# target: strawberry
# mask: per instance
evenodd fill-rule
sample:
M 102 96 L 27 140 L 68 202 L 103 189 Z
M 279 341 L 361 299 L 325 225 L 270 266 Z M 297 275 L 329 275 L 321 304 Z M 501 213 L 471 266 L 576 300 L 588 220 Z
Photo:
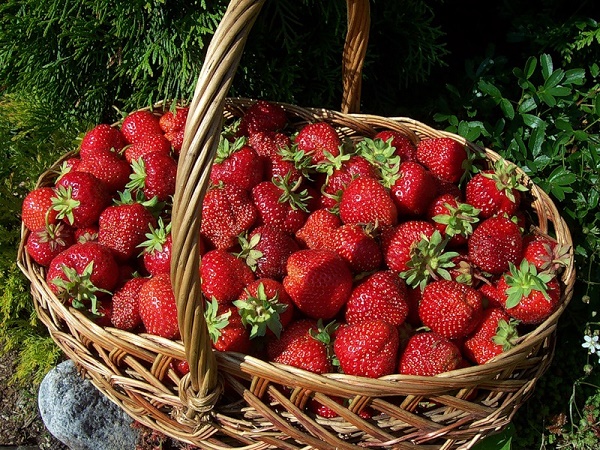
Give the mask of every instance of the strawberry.
M 395 148 L 394 154 L 398 156 L 402 162 L 409 161 L 417 161 L 417 149 L 413 142 L 405 135 L 399 131 L 391 130 L 383 130 L 374 135 L 373 140 L 380 139 Z
M 114 294 L 112 301 L 112 311 L 111 322 L 114 327 L 128 331 L 134 330 L 142 324 L 142 321 L 139 310 L 139 294 L 143 285 L 150 279 L 147 278 L 135 277 L 127 280 Z
M 291 254 L 299 250 L 297 242 L 288 234 L 283 231 L 268 225 L 255 227 L 250 234 L 248 239 L 241 237 L 239 238 L 242 250 L 239 256 L 246 260 L 246 264 L 254 270 L 257 277 L 282 280 L 286 273 L 286 268 L 287 260 Z
M 166 201 L 175 193 L 177 167 L 177 163 L 173 157 L 167 154 L 160 152 L 153 152 L 144 155 L 139 159 L 132 163 L 133 171 L 130 177 L 130 182 L 125 186 L 135 191 L 142 191 L 147 201 L 155 197 L 161 202 Z
M 79 228 L 75 229 L 75 236 L 76 242 L 83 243 L 83 242 L 96 241 L 98 240 L 98 228 L 97 224 L 92 226 Z
M 82 159 L 90 158 L 94 158 L 100 155 L 113 154 L 119 153 L 126 144 L 125 136 L 118 129 L 107 124 L 99 124 L 85 134 L 80 145 L 79 154 Z
M 347 302 L 345 312 L 345 320 L 350 325 L 376 319 L 380 319 L 394 326 L 399 326 L 406 320 L 409 309 L 407 288 L 405 282 L 401 280 L 396 272 L 387 270 L 375 272 L 354 288 Z
M 246 110 L 240 122 L 238 130 L 238 135 L 247 136 L 255 132 L 268 131 L 277 131 L 283 129 L 286 125 L 288 121 L 287 115 L 283 107 L 274 103 L 262 100 L 259 100 Z
M 501 296 L 502 305 L 509 315 L 524 324 L 539 324 L 549 317 L 557 308 L 560 302 L 561 288 L 557 279 L 553 274 L 543 273 L 538 273 L 534 265 L 524 259 L 518 268 L 511 263 L 508 272 L 498 280 L 497 288 Z
M 89 307 L 90 311 L 95 314 L 99 311 L 97 301 L 111 292 L 115 287 L 119 279 L 119 268 L 111 250 L 103 245 L 93 242 L 75 243 L 56 256 L 51 262 L 46 273 L 46 280 L 50 288 L 58 297 L 71 302 L 73 307 L 81 309 Z
M 156 275 L 160 273 L 170 273 L 170 268 L 172 249 L 171 223 L 165 225 L 163 220 L 160 216 L 156 226 L 149 224 L 149 232 L 145 234 L 146 240 L 137 246 L 143 249 L 143 266 L 150 275 Z
M 562 267 L 568 264 L 570 247 L 562 245 L 549 237 L 543 235 L 531 234 L 524 237 L 523 242 L 523 258 L 535 266 L 540 271 L 545 271 L 556 272 Z
M 518 262 L 522 259 L 522 251 L 523 241 L 519 227 L 512 221 L 508 218 L 503 216 L 493 216 L 480 223 L 469 239 L 468 244 L 468 253 L 469 259 L 483 271 L 493 274 L 501 274 L 508 270 L 510 262 L 514 264 Z
M 370 232 L 358 224 L 344 224 L 336 229 L 331 236 L 331 241 L 334 251 L 345 260 L 353 273 L 369 272 L 378 269 L 382 262 L 382 253 L 379 245 Z
M 258 219 L 258 211 L 251 199 L 248 191 L 236 185 L 230 184 L 221 184 L 212 187 L 206 192 L 202 207 L 202 219 L 200 229 L 203 238 L 216 248 L 229 249 L 237 244 L 239 235 L 249 230 Z
M 30 232 L 26 241 L 26 250 L 30 257 L 38 264 L 45 267 L 49 266 L 52 260 L 60 253 L 75 243 L 75 238 L 74 229 L 64 223 L 60 222 L 56 224 L 49 224 L 45 227 L 39 230 Z
M 214 299 L 210 302 L 206 302 L 205 313 L 205 317 L 209 335 L 212 341 L 212 347 L 219 351 L 231 351 L 248 354 L 251 350 L 250 333 L 246 328 L 239 313 L 235 306 L 231 305 L 219 305 Z
M 90 173 L 86 172 L 75 171 L 65 174 L 56 184 L 56 197 L 53 201 L 53 209 L 58 211 L 58 218 L 63 219 L 74 227 L 79 228 L 91 226 L 97 222 L 101 213 L 110 202 L 110 196 L 105 186 L 97 177 Z
M 179 339 L 180 333 L 177 318 L 177 308 L 169 274 L 160 274 L 148 279 L 142 286 L 138 295 L 139 312 L 143 325 L 148 333 L 163 337 L 169 339 Z
M 484 311 L 481 321 L 475 329 L 467 338 L 463 344 L 463 355 L 475 364 L 484 364 L 492 358 L 514 347 L 518 335 L 516 327 L 517 322 L 513 319 L 500 307 L 492 307 Z
M 294 304 L 281 283 L 275 280 L 266 278 L 261 278 L 252 282 L 245 287 L 238 299 L 232 303 L 238 310 L 243 325 L 250 328 L 250 339 L 260 336 L 264 336 L 267 332 L 272 333 L 279 338 L 282 330 L 290 323 L 294 314 Z
M 463 166 L 467 164 L 468 156 L 465 146 L 451 138 L 443 137 L 420 140 L 417 146 L 417 155 L 418 161 L 430 170 L 435 176 L 452 183 L 458 183 L 464 175 L 466 169 Z
M 251 133 L 248 138 L 248 143 L 255 151 L 259 156 L 264 157 L 271 158 L 278 155 L 281 149 L 285 149 L 291 147 L 292 144 L 289 136 L 283 133 L 271 131 L 257 131 Z
M 397 178 L 390 189 L 392 197 L 397 207 L 399 215 L 409 217 L 415 217 L 423 215 L 437 194 L 437 190 L 431 173 L 420 164 L 416 162 L 408 161 L 400 164 Z
M 511 216 L 515 214 L 519 207 L 521 202 L 521 192 L 527 191 L 527 188 L 521 184 L 517 178 L 516 166 L 503 160 L 499 160 L 494 164 L 494 169 L 481 171 L 468 181 L 465 188 L 465 200 L 474 207 L 480 210 L 480 217 L 487 218 L 496 215 L 501 215 L 505 214 Z
M 310 214 L 305 223 L 295 234 L 296 239 L 302 247 L 316 249 L 333 249 L 333 245 L 331 241 L 332 234 L 338 227 L 342 225 L 341 221 L 337 215 L 326 209 L 319 209 Z
M 167 111 L 160 117 L 159 121 L 159 125 L 164 133 L 176 133 L 184 130 L 186 123 L 189 111 L 189 107 L 176 107 L 176 109 Z
M 438 280 L 430 283 L 424 288 L 419 306 L 419 316 L 423 324 L 435 332 L 449 339 L 465 338 L 476 326 L 481 317 L 483 309 L 481 296 L 478 291 L 471 287 L 452 280 Z
M 317 250 L 307 249 L 298 251 L 289 257 L 287 263 L 287 274 L 283 281 L 284 287 L 294 302 L 295 306 L 303 313 L 312 318 L 330 319 L 336 316 L 349 298 L 352 288 L 352 275 L 347 265 L 335 252 L 327 250 Z
M 399 346 L 399 337 L 396 327 L 381 319 L 374 319 L 339 328 L 334 343 L 334 351 L 341 369 L 345 374 L 377 378 L 394 373 L 397 362 L 397 354 Z
M 171 143 L 163 134 L 151 134 L 130 145 L 125 148 L 124 155 L 126 161 L 130 164 L 149 153 L 155 152 L 159 152 L 170 155 L 171 149 Z
M 291 184 L 293 185 L 302 183 L 303 174 L 301 169 L 297 168 L 295 162 L 287 157 L 280 154 L 277 154 L 263 159 L 264 165 L 264 180 L 283 179 L 288 179 Z
M 401 357 L 399 363 L 398 372 L 402 374 L 421 376 L 432 376 L 454 370 L 459 368 L 462 362 L 462 356 L 459 348 L 449 340 L 436 333 L 430 332 L 420 332 L 410 337 Z
M 329 373 L 333 371 L 328 349 L 331 341 L 330 333 L 333 331 L 334 325 L 330 324 L 326 328 L 319 325 L 316 320 L 305 319 L 292 322 L 282 333 L 280 339 L 273 337 L 268 340 L 267 345 L 267 352 L 268 360 L 300 368 L 318 374 Z
M 467 203 L 460 202 L 455 196 L 449 193 L 445 193 L 438 196 L 432 201 L 427 210 L 426 214 L 426 218 L 432 221 L 436 229 L 445 237 L 449 238 L 448 245 L 452 247 L 457 247 L 465 245 L 469 236 L 473 233 L 473 224 L 480 222 L 478 216 L 479 210 Z
M 265 169 L 263 161 L 252 148 L 246 144 L 246 139 L 240 138 L 232 143 L 226 139 L 221 138 L 210 174 L 211 183 L 217 184 L 221 182 L 225 184 L 231 184 L 246 190 L 250 190 L 263 180 Z
M 297 147 L 297 149 L 305 154 L 310 156 L 313 164 L 318 164 L 325 161 L 330 154 L 334 157 L 339 155 L 341 142 L 336 130 L 329 124 L 325 122 L 318 122 L 305 125 L 299 130 L 293 142 Z
M 54 210 L 53 206 L 56 196 L 55 191 L 50 187 L 39 187 L 30 191 L 25 197 L 22 204 L 21 214 L 21 218 L 25 227 L 31 231 L 43 230 L 47 224 L 56 224 L 59 222 L 58 215 L 58 211 Z
M 164 134 L 160 126 L 158 117 L 149 111 L 145 110 L 138 110 L 127 115 L 123 120 L 120 130 L 128 144 L 133 144 L 140 141 L 149 135 L 156 134 Z
M 398 211 L 394 203 L 387 190 L 375 179 L 365 176 L 356 178 L 348 185 L 341 198 L 339 207 L 340 213 L 340 217 L 343 223 L 366 224 L 370 224 L 378 228 L 386 227 L 395 225 L 397 222 Z
M 109 152 L 110 153 L 101 153 L 93 157 L 82 158 L 78 167 L 78 171 L 91 173 L 104 183 L 106 189 L 111 195 L 117 192 L 125 189 L 132 171 L 130 165 L 125 159 L 121 158 L 118 154 Z
M 137 257 L 140 252 L 138 248 L 144 241 L 146 233 L 150 231 L 150 226 L 156 226 L 157 222 L 155 218 L 149 210 L 142 203 L 132 201 L 131 203 L 120 203 L 106 208 L 100 215 L 99 220 L 98 242 L 110 248 L 114 253 L 117 261 L 124 262 Z
M 420 220 L 412 220 L 401 223 L 395 227 L 384 230 L 382 234 L 382 249 L 385 262 L 389 268 L 398 272 L 404 272 L 410 268 L 407 264 L 411 261 L 413 250 L 423 238 L 431 238 L 435 230 L 434 226 L 428 222 Z
M 281 179 L 274 179 L 270 181 L 261 182 L 252 189 L 251 193 L 253 201 L 256 206 L 258 211 L 260 224 L 269 225 L 292 234 L 302 227 L 308 216 L 308 210 L 306 204 L 308 195 L 307 191 L 303 190 L 298 191 L 300 187 L 299 182 L 292 186 L 288 177 Z
M 225 304 L 230 303 L 237 299 L 246 285 L 253 281 L 255 277 L 251 269 L 243 261 L 227 251 L 219 249 L 209 251 L 203 255 L 200 267 L 200 271 L 202 287 L 202 293 L 209 299 L 215 298 L 219 304 Z

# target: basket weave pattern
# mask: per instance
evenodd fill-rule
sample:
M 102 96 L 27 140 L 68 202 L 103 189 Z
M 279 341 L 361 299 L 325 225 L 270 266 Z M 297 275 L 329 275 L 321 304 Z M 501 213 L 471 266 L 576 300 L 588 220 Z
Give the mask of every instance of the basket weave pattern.
M 506 426 L 516 411 L 530 395 L 553 358 L 556 324 L 571 298 L 575 276 L 572 257 L 561 277 L 563 292 L 561 306 L 551 317 L 521 338 L 519 345 L 484 365 L 457 370 L 432 377 L 391 375 L 376 380 L 334 373 L 322 375 L 236 353 L 213 352 L 203 314 L 203 301 L 200 291 L 198 245 L 201 204 L 208 185 L 208 176 L 223 122 L 242 116 L 252 100 L 225 98 L 246 38 L 264 1 L 233 0 L 211 44 L 190 110 L 185 140 L 179 162 L 178 181 L 173 210 L 173 249 L 172 280 L 177 302 L 182 341 L 174 341 L 147 334 L 136 334 L 96 325 L 81 312 L 66 306 L 52 293 L 45 281 L 45 270 L 33 262 L 24 249 L 28 231 L 23 227 L 18 263 L 31 282 L 32 295 L 39 318 L 46 325 L 53 339 L 107 397 L 140 423 L 201 448 L 360 448 L 366 447 L 410 449 L 469 448 L 481 438 Z M 368 1 L 348 1 L 349 31 L 344 58 L 344 101 L 341 112 L 283 104 L 293 127 L 320 120 L 332 124 L 341 136 L 351 139 L 371 137 L 384 128 L 401 131 L 414 141 L 434 137 L 451 137 L 475 151 L 484 151 L 490 163 L 501 157 L 490 149 L 482 149 L 456 135 L 434 129 L 409 118 L 389 118 L 357 113 L 360 93 L 360 76 L 368 26 Z M 530 188 L 532 219 L 542 233 L 553 235 L 560 244 L 573 246 L 569 231 L 551 199 L 520 171 L 523 181 Z M 326 419 L 307 413 L 304 407 L 312 398 L 338 412 L 339 418 Z M 39 178 L 38 186 L 50 186 L 56 178 L 61 160 Z M 181 379 L 173 369 L 172 362 L 188 359 L 191 373 Z M 367 406 L 375 412 L 371 419 L 362 418 L 361 413 Z M 339 398 L 347 400 L 345 407 L 338 403 Z

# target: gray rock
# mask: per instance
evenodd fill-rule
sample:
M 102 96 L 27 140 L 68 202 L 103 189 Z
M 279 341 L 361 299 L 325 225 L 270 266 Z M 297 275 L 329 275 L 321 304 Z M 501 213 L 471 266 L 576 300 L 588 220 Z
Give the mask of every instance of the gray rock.
M 39 388 L 38 403 L 42 419 L 48 431 L 72 450 L 131 450 L 135 449 L 139 431 L 131 427 L 133 420 L 116 405 L 105 397 L 89 380 L 85 380 L 80 377 L 73 362 L 69 360 L 58 365 L 46 375 Z

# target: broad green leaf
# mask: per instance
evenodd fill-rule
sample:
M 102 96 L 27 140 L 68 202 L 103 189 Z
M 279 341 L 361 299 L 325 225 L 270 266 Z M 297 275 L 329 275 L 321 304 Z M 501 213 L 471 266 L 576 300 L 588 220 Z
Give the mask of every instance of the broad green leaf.
M 555 125 L 557 129 L 564 131 L 572 131 L 573 129 L 571 123 L 567 120 L 563 118 L 557 118 L 555 122 Z
M 596 115 L 600 116 L 600 96 L 596 96 L 593 101 L 594 105 L 594 110 Z
M 552 107 L 556 106 L 556 100 L 553 96 L 548 94 L 545 92 L 540 92 L 539 95 L 540 99 L 549 106 Z
M 577 69 L 570 69 L 565 72 L 565 76 L 564 83 L 569 84 L 582 85 L 585 81 L 585 70 L 579 68 Z
M 472 447 L 472 450 L 511 450 L 512 438 L 515 432 L 513 425 L 509 425 L 506 429 L 499 433 L 489 436 L 484 439 L 480 441 Z
M 529 57 L 525 65 L 525 76 L 526 78 L 530 78 L 533 74 L 534 73 L 537 66 L 537 58 L 533 57 Z
M 553 87 L 546 90 L 546 93 L 553 96 L 561 97 L 565 97 L 570 95 L 572 91 L 570 88 L 562 86 L 555 86 L 557 87 Z
M 545 80 L 544 87 L 547 89 L 557 86 L 562 80 L 564 77 L 564 71 L 561 69 L 557 69 L 551 73 L 549 77 Z
M 511 120 L 514 119 L 515 113 L 515 112 L 514 108 L 512 104 L 508 99 L 504 98 L 503 97 L 500 101 L 500 107 L 506 117 Z
M 522 119 L 523 117 L 523 122 L 528 126 L 532 128 L 542 127 L 546 127 L 548 125 L 542 119 L 534 115 L 528 114 L 521 114 Z
M 537 127 L 533 129 L 528 142 L 528 146 L 533 156 L 535 157 L 539 155 L 541 151 L 543 142 L 544 142 L 546 136 L 545 133 L 545 127 Z
M 543 54 L 542 56 L 541 54 L 540 60 L 542 71 L 542 75 L 545 81 L 546 80 L 547 80 L 553 72 L 553 64 L 551 56 L 547 54 Z
M 480 80 L 478 84 L 478 88 L 484 93 L 490 96 L 495 99 L 497 99 L 501 98 L 501 93 L 499 89 L 497 87 L 490 83 L 484 80 Z
M 467 133 L 468 135 L 469 130 L 469 126 L 468 122 L 462 121 L 459 123 L 458 130 L 458 134 L 466 138 Z
M 592 77 L 597 77 L 599 74 L 600 76 L 600 66 L 596 63 L 595 63 L 590 66 L 590 75 L 591 73 Z
M 526 113 L 531 111 L 537 107 L 537 103 L 533 97 L 530 97 L 526 99 L 520 104 L 518 109 L 519 113 Z
M 582 141 L 587 141 L 589 138 L 589 136 L 585 131 L 581 130 L 577 130 L 574 132 L 574 136 L 577 140 Z

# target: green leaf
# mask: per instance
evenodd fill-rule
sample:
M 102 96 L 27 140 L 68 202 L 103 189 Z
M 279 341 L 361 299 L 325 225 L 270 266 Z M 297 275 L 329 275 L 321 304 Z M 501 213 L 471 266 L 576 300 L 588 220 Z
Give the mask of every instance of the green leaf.
M 514 108 L 512 104 L 508 99 L 504 98 L 503 97 L 500 101 L 500 107 L 506 117 L 511 120 L 514 119 L 515 113 L 515 112 Z
M 546 92 L 547 94 L 558 97 L 566 97 L 570 95 L 571 95 L 572 90 L 570 88 L 562 86 L 558 86 L 547 89 Z
M 484 93 L 488 95 L 497 100 L 499 100 L 502 96 L 500 91 L 497 87 L 490 83 L 484 80 L 480 80 L 478 84 L 478 88 Z
M 530 97 L 526 99 L 520 104 L 518 109 L 519 113 L 525 113 L 529 112 L 533 110 L 537 107 L 537 103 L 536 100 L 532 97 Z
M 589 136 L 585 131 L 581 130 L 576 130 L 574 133 L 574 137 L 579 141 L 580 141 L 584 142 L 589 140 Z
M 555 97 L 545 92 L 539 92 L 538 96 L 539 94 L 540 99 L 550 107 L 554 107 L 557 103 Z
M 528 126 L 532 128 L 540 128 L 538 127 L 545 128 L 547 125 L 545 121 L 544 121 L 540 118 L 534 115 L 528 114 L 521 114 L 524 123 Z
M 563 118 L 557 118 L 555 122 L 555 125 L 557 129 L 564 131 L 573 131 L 573 129 L 571 123 L 567 120 Z
M 585 70 L 580 68 L 575 69 L 571 69 L 566 71 L 564 81 L 565 84 L 569 84 L 582 85 L 585 81 Z
M 525 76 L 528 80 L 533 74 L 534 73 L 537 66 L 537 58 L 533 57 L 529 57 L 525 65 L 525 70 L 524 68 Z
M 537 127 L 533 129 L 528 142 L 528 146 L 534 157 L 539 155 L 542 149 L 542 145 L 546 137 L 545 127 Z
M 501 432 L 497 434 L 491 435 L 480 441 L 472 447 L 472 450 L 511 450 L 512 438 L 515 432 L 513 424 L 511 424 L 505 429 Z
M 549 89 L 558 86 L 559 83 L 563 80 L 564 76 L 564 72 L 562 69 L 558 69 L 554 71 L 550 74 L 550 76 L 545 80 L 544 87 L 544 88 Z
M 546 80 L 550 77 L 553 72 L 553 64 L 551 56 L 547 54 L 544 54 L 540 56 L 540 61 L 542 69 L 542 75 L 544 79 L 545 80 Z

